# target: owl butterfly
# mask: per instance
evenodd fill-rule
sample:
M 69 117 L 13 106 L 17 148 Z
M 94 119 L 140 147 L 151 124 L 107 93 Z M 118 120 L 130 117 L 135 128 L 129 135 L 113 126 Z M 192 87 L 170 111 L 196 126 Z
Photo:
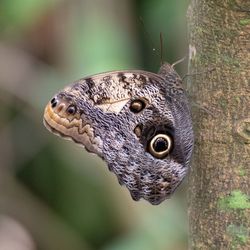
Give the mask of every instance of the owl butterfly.
M 74 82 L 55 95 L 45 108 L 44 123 L 49 130 L 59 136 L 70 139 L 79 144 L 83 145 L 87 151 L 97 154 L 107 163 L 109 170 L 115 173 L 120 184 L 126 186 L 134 200 L 143 198 L 153 204 L 158 204 L 170 196 L 181 182 L 188 171 L 193 145 L 193 134 L 190 113 L 186 96 L 182 86 L 181 79 L 171 65 L 164 63 L 161 67 L 158 74 L 137 70 L 108 72 L 84 78 Z

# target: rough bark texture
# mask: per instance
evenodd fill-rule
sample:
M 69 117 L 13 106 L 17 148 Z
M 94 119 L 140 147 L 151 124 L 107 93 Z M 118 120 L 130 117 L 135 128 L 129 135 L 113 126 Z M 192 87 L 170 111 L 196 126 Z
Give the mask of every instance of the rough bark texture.
M 249 172 L 250 160 L 250 46 L 250 0 L 192 0 L 188 12 L 190 47 L 190 73 L 203 72 L 215 67 L 214 72 L 197 75 L 188 81 L 188 89 L 195 104 L 192 110 L 195 134 L 195 147 L 189 179 L 189 210 L 190 232 L 190 249 L 250 249 L 249 231 L 250 227 L 250 203 L 249 199 L 250 189 L 250 176 Z

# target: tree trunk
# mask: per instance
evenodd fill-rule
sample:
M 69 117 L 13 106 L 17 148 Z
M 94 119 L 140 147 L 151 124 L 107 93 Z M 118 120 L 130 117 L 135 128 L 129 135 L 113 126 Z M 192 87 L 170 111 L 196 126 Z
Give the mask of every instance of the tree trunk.
M 250 249 L 250 203 L 249 199 L 250 189 L 250 176 L 249 172 L 250 160 L 250 53 L 250 0 L 191 0 L 188 13 L 190 44 L 189 72 L 198 74 L 189 79 L 187 87 L 192 99 L 196 105 L 192 108 L 195 137 L 195 146 L 189 180 L 189 195 L 190 249 Z M 211 68 L 215 68 L 213 72 L 209 72 Z

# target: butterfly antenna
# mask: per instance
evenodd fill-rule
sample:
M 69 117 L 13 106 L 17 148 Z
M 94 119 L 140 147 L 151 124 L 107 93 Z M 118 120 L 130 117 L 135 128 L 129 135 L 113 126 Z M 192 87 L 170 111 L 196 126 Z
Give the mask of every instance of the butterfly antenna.
M 160 55 L 161 65 L 163 65 L 163 36 L 161 31 L 160 33 Z
M 182 58 L 173 63 L 171 66 L 173 68 L 178 64 L 182 62 L 186 59 L 186 56 Z

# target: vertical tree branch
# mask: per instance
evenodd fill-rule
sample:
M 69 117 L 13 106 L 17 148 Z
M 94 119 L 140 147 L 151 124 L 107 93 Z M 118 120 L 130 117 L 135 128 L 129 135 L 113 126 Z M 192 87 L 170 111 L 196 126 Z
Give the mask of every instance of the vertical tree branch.
M 250 225 L 250 203 L 249 199 L 250 187 L 250 177 L 249 173 L 250 157 L 250 59 L 249 51 L 250 37 L 250 2 L 243 0 L 192 0 L 188 12 L 190 39 L 190 56 L 189 60 L 190 68 L 190 73 L 200 72 L 215 67 L 215 72 L 199 75 L 189 80 L 188 89 L 193 100 L 201 108 L 193 107 L 193 116 L 195 135 L 195 147 L 189 181 L 189 210 L 190 232 L 190 249 L 250 249 L 249 231 Z

